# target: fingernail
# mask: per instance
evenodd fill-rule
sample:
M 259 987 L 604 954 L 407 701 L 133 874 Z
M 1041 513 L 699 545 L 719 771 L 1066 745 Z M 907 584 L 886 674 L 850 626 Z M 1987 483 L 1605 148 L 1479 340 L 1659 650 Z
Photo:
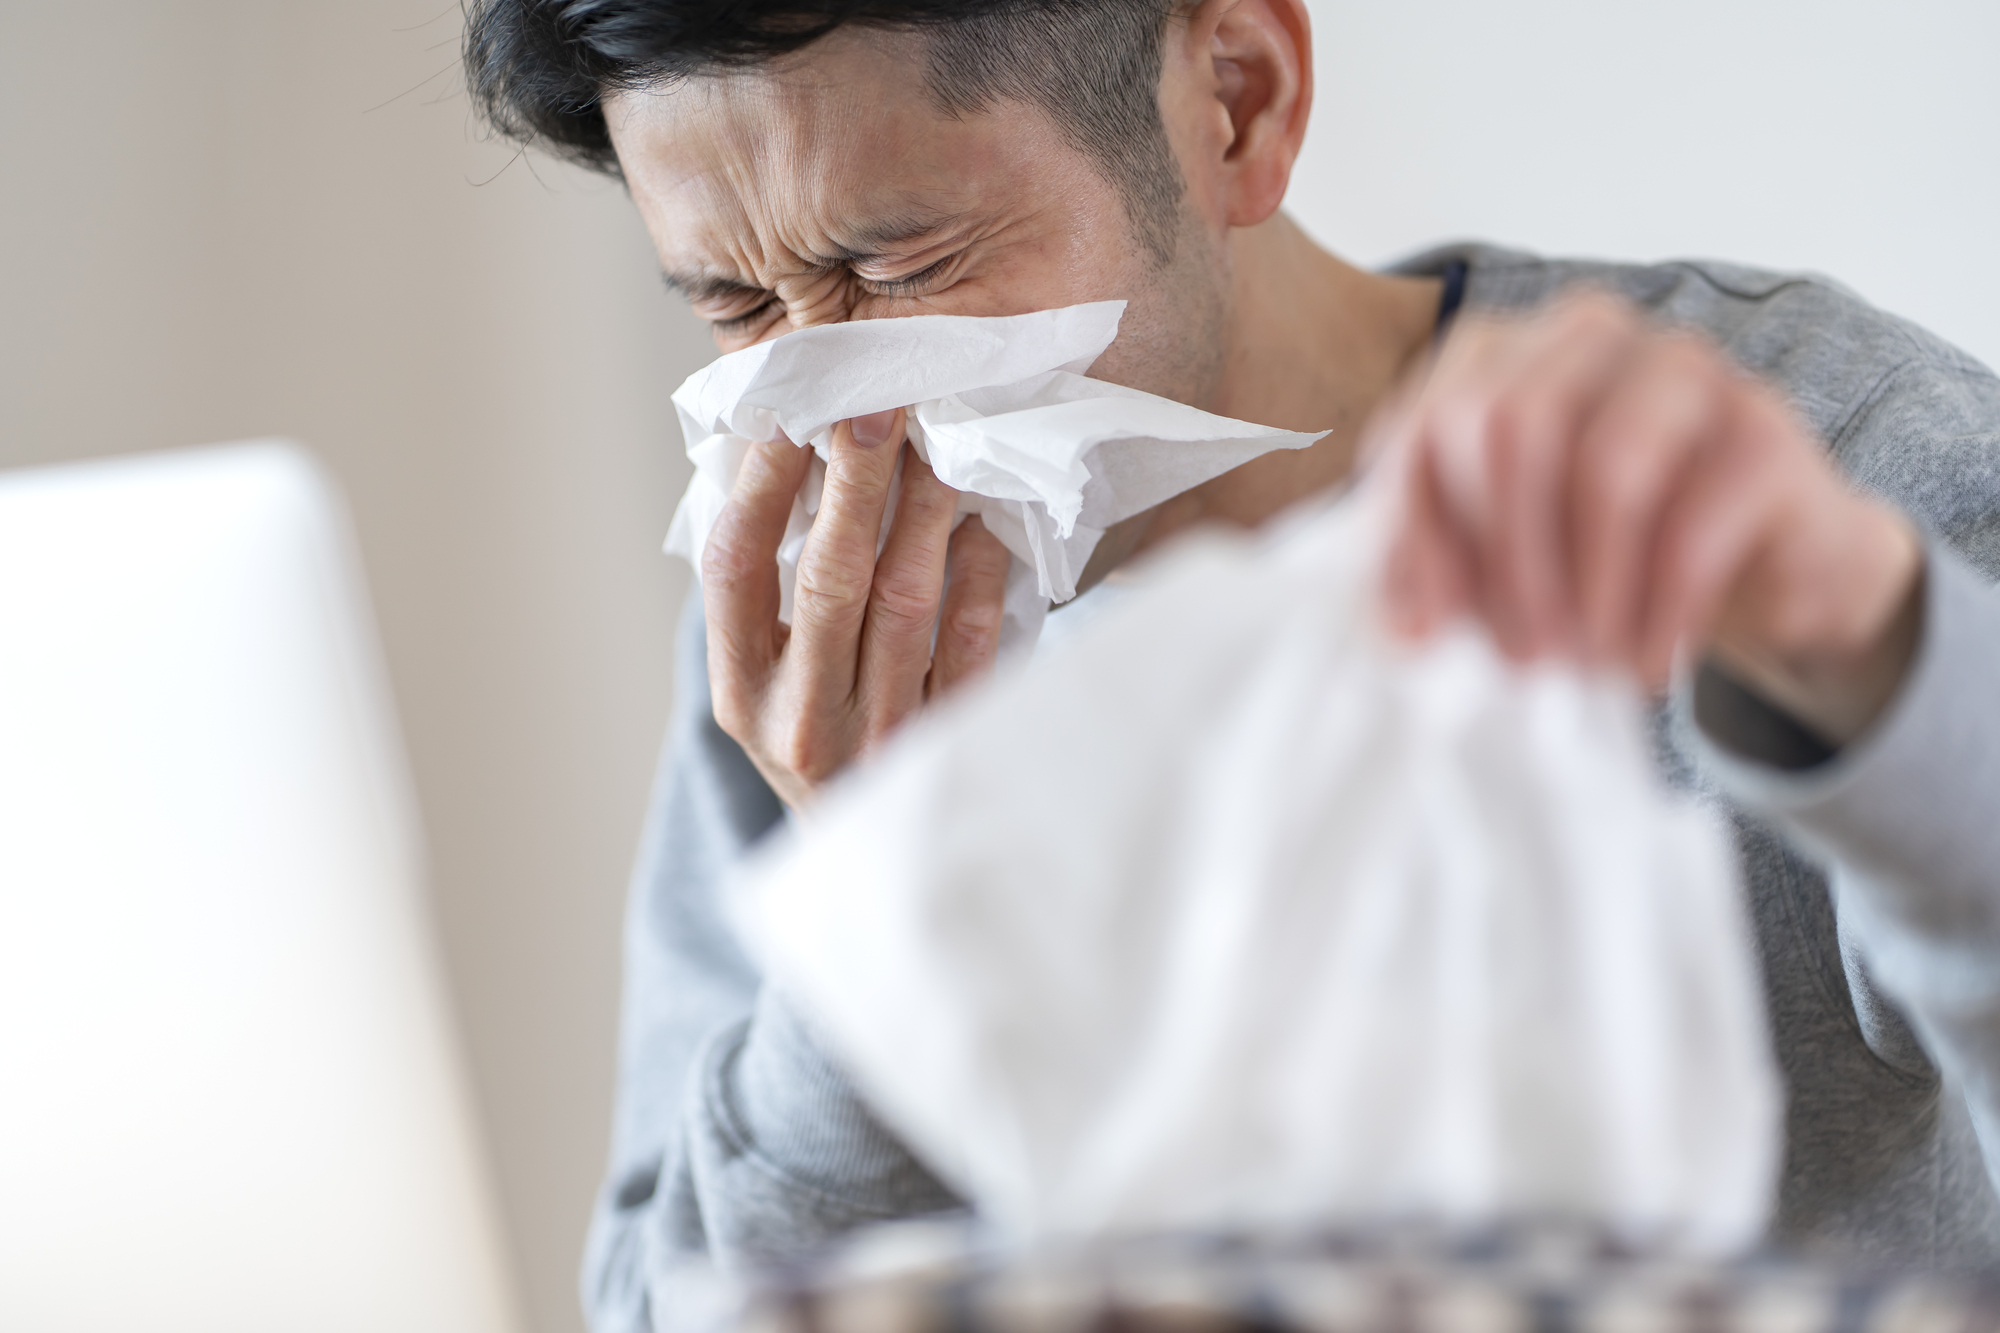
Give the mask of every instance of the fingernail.
M 852 435 L 855 443 L 864 447 L 875 447 L 887 441 L 893 428 L 896 412 L 892 409 L 853 418 L 850 423 Z

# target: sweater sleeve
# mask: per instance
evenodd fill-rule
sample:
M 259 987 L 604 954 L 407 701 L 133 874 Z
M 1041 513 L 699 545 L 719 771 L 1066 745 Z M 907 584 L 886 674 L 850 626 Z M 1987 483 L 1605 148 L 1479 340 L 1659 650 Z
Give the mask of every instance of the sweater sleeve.
M 955 1201 L 862 1106 L 805 1025 L 778 996 L 763 993 L 758 973 L 725 922 L 719 890 L 732 865 L 785 818 L 783 807 L 740 748 L 714 722 L 707 679 L 705 628 L 697 592 L 683 614 L 678 641 L 674 714 L 634 872 L 625 923 L 619 1070 L 609 1167 L 595 1207 L 582 1270 L 582 1301 L 594 1333 L 646 1333 L 691 1324 L 710 1264 L 728 1268 L 781 1259 L 864 1221 L 953 1208 Z
M 1927 533 L 1921 642 L 1898 694 L 1867 734 L 1835 753 L 1816 746 L 1796 725 L 1705 668 L 1682 703 L 1705 767 L 1729 797 L 1774 819 L 1800 846 L 1827 864 L 1842 944 L 1855 946 L 1869 978 L 1902 1012 L 1932 1061 L 1964 1096 L 1992 1178 L 2000 1185 L 2000 692 L 2000 472 L 2000 397 L 1991 375 L 1976 367 L 1924 364 L 1893 377 L 1834 450 L 1856 481 L 1904 508 Z

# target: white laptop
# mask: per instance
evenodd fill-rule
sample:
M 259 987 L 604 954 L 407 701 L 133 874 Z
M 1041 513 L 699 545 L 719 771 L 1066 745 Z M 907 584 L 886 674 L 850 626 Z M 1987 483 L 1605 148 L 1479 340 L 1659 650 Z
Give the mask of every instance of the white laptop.
M 37 1333 L 134 1329 L 272 1333 L 512 1330 L 520 1326 L 498 1215 L 422 895 L 421 848 L 387 692 L 342 511 L 309 456 L 292 445 L 255 444 L 0 474 L 0 1329 Z

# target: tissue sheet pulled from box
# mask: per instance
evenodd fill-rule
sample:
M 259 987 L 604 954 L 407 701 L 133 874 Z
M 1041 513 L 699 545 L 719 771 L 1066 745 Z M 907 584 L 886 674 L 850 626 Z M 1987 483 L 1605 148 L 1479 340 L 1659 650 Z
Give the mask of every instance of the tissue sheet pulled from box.
M 1162 1228 L 1288 1228 L 1390 1219 L 1473 1225 L 1522 1216 L 1599 1222 L 1638 1242 L 1716 1253 L 1753 1243 L 1768 1220 L 1780 1157 L 1782 1099 L 1731 850 L 1715 817 L 1668 791 L 1652 769 L 1642 702 L 1629 684 L 1560 667 L 1513 667 L 1469 627 L 1418 648 L 1385 637 L 1372 608 L 1384 519 L 1362 496 L 1297 520 L 1266 540 L 1202 538 L 1174 553 L 1098 624 L 1013 678 L 919 720 L 751 867 L 736 900 L 741 927 L 775 983 L 800 1002 L 889 1124 L 987 1216 L 1022 1235 L 1088 1235 Z

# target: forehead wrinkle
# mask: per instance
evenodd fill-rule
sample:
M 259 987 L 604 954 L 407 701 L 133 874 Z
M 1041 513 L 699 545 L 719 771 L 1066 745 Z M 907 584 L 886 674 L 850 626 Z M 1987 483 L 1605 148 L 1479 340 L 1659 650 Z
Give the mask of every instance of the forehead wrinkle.
M 907 198 L 877 203 L 849 188 L 857 174 L 827 162 L 827 171 L 805 169 L 789 172 L 745 171 L 737 181 L 737 220 L 748 235 L 731 238 L 732 249 L 754 238 L 759 281 L 768 288 L 776 278 L 821 273 L 856 263 L 900 257 L 925 239 L 959 223 L 964 215 L 937 205 Z
M 724 134 L 734 152 L 720 154 L 710 192 L 727 196 L 732 217 L 716 237 L 744 272 L 755 274 L 759 287 L 770 290 L 780 278 L 817 273 L 845 262 L 822 220 L 839 212 L 830 196 L 840 195 L 856 170 L 839 150 L 838 140 L 826 134 L 815 117 L 785 116 L 759 134 L 742 121 L 726 121 Z
M 686 202 L 670 210 L 694 225 L 681 233 L 692 245 L 666 263 L 668 284 L 696 301 L 771 289 L 779 280 L 823 274 L 844 265 L 899 257 L 922 239 L 964 222 L 964 200 L 945 197 L 933 202 L 870 176 L 870 160 L 901 158 L 922 136 L 850 81 L 826 79 L 806 70 L 806 77 L 785 79 L 747 75 L 693 80 L 653 105 L 662 126 L 699 124 L 707 130 L 681 141 L 694 149 L 694 162 L 682 157 L 669 187 L 654 192 Z M 938 176 L 936 162 L 916 159 L 918 178 Z
M 889 116 L 854 83 L 809 76 L 798 80 L 759 80 L 750 94 L 779 112 L 756 133 L 745 120 L 729 120 L 726 129 L 741 174 L 732 182 L 744 198 L 753 197 L 779 230 L 791 232 L 785 248 L 810 265 L 825 266 L 874 258 L 942 229 L 957 218 L 953 211 L 909 197 L 884 206 L 856 148 L 865 142 L 891 161 L 905 159 L 921 134 L 897 117 Z

